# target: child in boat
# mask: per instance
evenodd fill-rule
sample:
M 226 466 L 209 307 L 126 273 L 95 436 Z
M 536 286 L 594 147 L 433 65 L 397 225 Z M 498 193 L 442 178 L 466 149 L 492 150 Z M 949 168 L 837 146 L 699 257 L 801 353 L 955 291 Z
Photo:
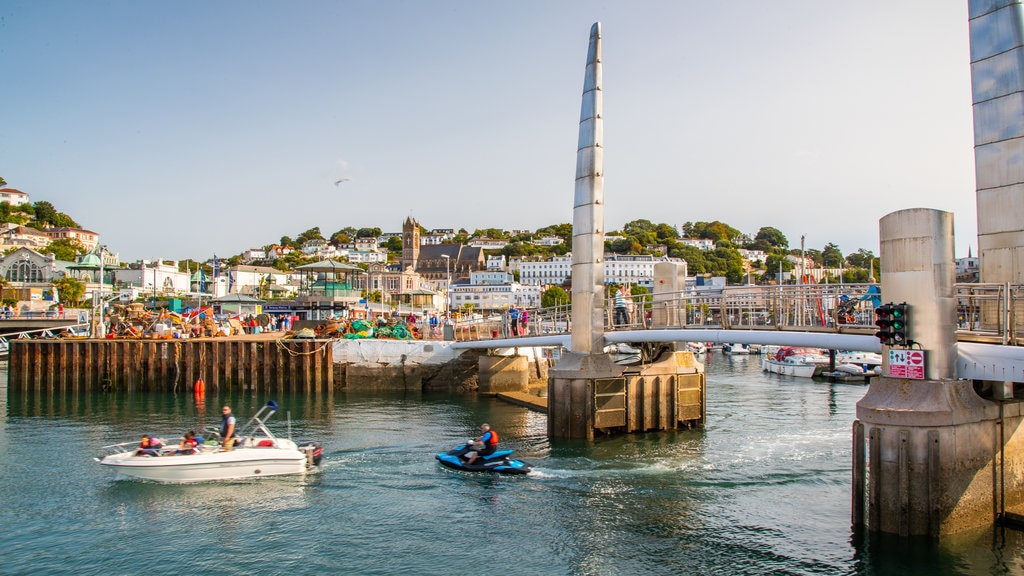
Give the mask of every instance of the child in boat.
M 195 435 L 194 431 L 188 431 L 183 438 L 176 453 L 179 454 L 193 454 L 198 452 L 198 441 Z
M 135 453 L 135 456 L 159 456 L 159 451 L 162 447 L 162 443 L 159 438 L 151 437 L 147 434 L 142 436 L 142 437 L 139 447 Z

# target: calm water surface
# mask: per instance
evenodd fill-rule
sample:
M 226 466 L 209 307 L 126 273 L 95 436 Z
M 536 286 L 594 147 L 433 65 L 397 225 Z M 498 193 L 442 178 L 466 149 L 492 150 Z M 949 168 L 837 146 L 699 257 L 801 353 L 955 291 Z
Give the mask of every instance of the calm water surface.
M 331 398 L 237 396 L 210 399 L 198 408 L 190 396 L 97 394 L 56 397 L 6 393 L 6 372 L 0 377 L 0 574 L 192 575 L 425 574 L 1024 574 L 1024 543 L 1019 532 L 989 528 L 934 545 L 924 541 L 855 537 L 849 526 L 851 425 L 864 385 L 830 384 L 761 373 L 758 358 L 714 356 L 708 362 L 708 426 L 703 430 L 625 436 L 588 443 L 548 442 L 545 416 L 495 400 L 456 395 L 378 395 L 336 394 Z M 322 472 L 311 477 L 194 485 L 161 485 L 115 479 L 92 460 L 97 447 L 153 433 L 169 438 L 219 422 L 219 405 L 228 401 L 243 420 L 270 398 L 291 412 L 293 438 L 321 440 L 326 455 Z M 496 427 L 505 443 L 538 468 L 526 478 L 455 472 L 439 466 L 432 456 L 472 434 L 483 420 Z M 284 414 L 272 420 L 276 432 L 287 434 Z

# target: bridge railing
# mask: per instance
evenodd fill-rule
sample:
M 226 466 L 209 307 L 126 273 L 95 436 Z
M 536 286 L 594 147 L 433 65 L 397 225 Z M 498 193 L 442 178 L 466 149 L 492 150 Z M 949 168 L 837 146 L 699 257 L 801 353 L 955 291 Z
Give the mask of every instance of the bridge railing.
M 958 338 L 962 340 L 988 342 L 1015 345 L 1024 343 L 1021 332 L 1024 328 L 1024 284 L 998 283 L 967 283 L 955 285 Z
M 874 319 L 873 309 L 879 300 L 877 285 L 865 284 L 746 286 L 729 287 L 722 291 L 700 293 L 692 291 L 634 295 L 625 314 L 615 311 L 615 297 L 607 299 L 606 329 L 631 329 L 655 327 L 694 328 L 780 329 L 786 328 L 823 330 L 860 327 L 873 327 Z
M 625 314 L 616 314 L 614 297 L 608 298 L 604 304 L 605 331 L 653 328 L 797 330 L 831 332 L 873 333 L 876 328 L 874 324 L 874 307 L 886 300 L 876 284 L 808 284 L 773 286 L 730 286 L 715 292 L 692 291 L 634 295 Z M 1024 284 L 965 283 L 954 285 L 957 311 L 956 327 L 959 340 L 1024 345 Z M 568 333 L 571 329 L 571 308 L 569 303 L 557 306 L 531 310 L 530 334 Z M 490 333 L 481 330 L 480 338 L 492 337 Z

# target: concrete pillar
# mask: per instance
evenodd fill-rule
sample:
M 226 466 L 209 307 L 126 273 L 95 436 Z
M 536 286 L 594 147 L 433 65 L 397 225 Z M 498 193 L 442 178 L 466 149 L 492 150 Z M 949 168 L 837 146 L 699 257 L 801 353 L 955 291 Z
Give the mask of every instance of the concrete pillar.
M 879 221 L 882 297 L 887 302 L 907 302 L 910 308 L 908 337 L 926 352 L 926 379 L 947 379 L 955 377 L 957 352 L 956 343 L 956 304 L 954 293 L 955 275 L 953 213 L 930 209 L 919 208 L 898 211 L 885 216 Z M 883 363 L 887 364 L 887 348 L 883 348 Z
M 1001 405 L 979 398 L 969 381 L 955 381 L 955 308 L 952 297 L 955 274 L 952 261 L 952 214 L 933 210 L 915 209 L 888 214 L 880 223 L 883 298 L 887 301 L 906 302 L 910 305 L 910 338 L 926 351 L 925 380 L 879 377 L 872 380 L 867 394 L 857 405 L 857 421 L 854 425 L 853 470 L 854 478 L 853 523 L 866 525 L 869 531 L 937 537 L 973 527 L 990 525 L 1001 510 L 1020 503 L 1024 481 L 1020 448 L 1024 434 L 1016 432 L 1021 422 L 1020 403 Z M 888 374 L 886 361 L 882 373 Z
M 526 392 L 529 387 L 529 357 L 522 355 L 503 356 L 499 355 L 486 355 L 479 358 L 479 392 L 485 394 L 495 394 L 505 392 Z

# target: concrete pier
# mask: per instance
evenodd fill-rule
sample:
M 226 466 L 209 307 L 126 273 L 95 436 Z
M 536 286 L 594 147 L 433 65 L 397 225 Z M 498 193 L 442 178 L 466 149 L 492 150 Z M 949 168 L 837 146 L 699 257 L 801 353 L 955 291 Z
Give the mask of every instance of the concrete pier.
M 853 485 L 852 518 L 855 526 L 865 526 L 869 531 L 936 538 L 973 527 L 990 525 L 1009 509 L 1024 503 L 1024 437 L 1021 406 L 1018 402 L 997 403 L 978 397 L 970 381 L 955 380 L 956 341 L 953 332 L 953 237 L 952 214 L 928 209 L 912 209 L 889 214 L 880 221 L 882 291 L 886 300 L 910 304 L 909 338 L 925 353 L 926 369 L 923 379 L 892 378 L 887 357 L 890 346 L 883 346 L 883 376 L 872 380 L 867 394 L 857 405 L 857 419 L 853 426 Z

